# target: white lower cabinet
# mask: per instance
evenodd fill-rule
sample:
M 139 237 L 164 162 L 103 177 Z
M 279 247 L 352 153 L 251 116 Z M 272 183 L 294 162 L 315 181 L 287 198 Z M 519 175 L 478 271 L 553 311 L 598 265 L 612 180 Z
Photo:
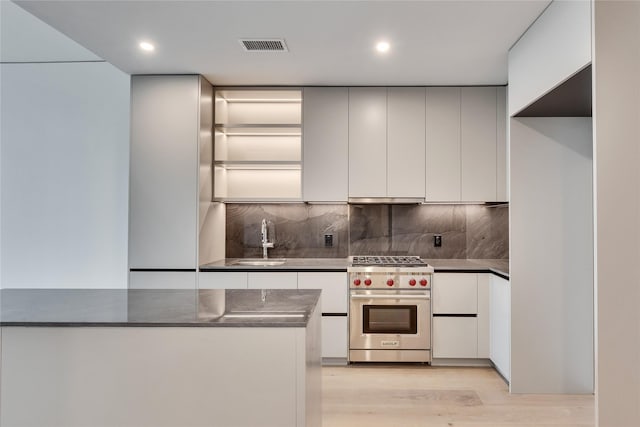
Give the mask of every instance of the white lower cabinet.
M 297 289 L 297 272 L 248 272 L 248 289 Z
M 434 358 L 451 359 L 488 359 L 490 354 L 490 323 L 489 318 L 490 312 L 489 291 L 491 274 L 485 273 L 435 273 L 432 285 L 433 331 L 432 349 Z
M 348 316 L 322 316 L 322 358 L 348 358 Z
M 510 323 L 511 319 L 510 312 L 510 282 L 500 277 L 492 276 L 490 286 L 490 358 L 499 372 L 510 382 Z
M 454 358 L 458 359 L 467 358 L 477 358 L 477 317 L 433 317 L 433 341 L 432 345 L 434 358 Z
M 186 271 L 131 271 L 129 274 L 129 289 L 196 289 L 196 272 Z
M 321 307 L 322 313 L 330 313 L 334 314 L 339 313 L 346 314 L 348 310 L 348 291 L 347 274 L 340 272 L 298 272 L 298 289 L 318 289 L 322 290 L 321 299 Z
M 325 360 L 329 358 L 334 359 L 346 359 L 348 355 L 348 282 L 347 273 L 343 272 L 298 272 L 298 289 L 318 289 L 322 290 L 320 303 L 323 315 L 322 320 L 322 356 Z
M 199 272 L 199 281 L 198 285 L 199 289 L 248 289 L 248 276 L 246 272 Z
M 477 314 L 477 357 L 487 359 L 490 357 L 490 285 L 492 274 L 484 273 L 478 275 L 478 284 L 477 297 L 478 301 Z
M 326 314 L 321 317 L 322 339 L 322 358 L 327 359 L 342 359 L 346 362 L 348 355 L 348 284 L 346 272 L 271 272 L 265 271 L 255 272 L 217 271 L 205 272 L 199 272 L 199 289 L 321 289 L 320 305 L 321 313 Z

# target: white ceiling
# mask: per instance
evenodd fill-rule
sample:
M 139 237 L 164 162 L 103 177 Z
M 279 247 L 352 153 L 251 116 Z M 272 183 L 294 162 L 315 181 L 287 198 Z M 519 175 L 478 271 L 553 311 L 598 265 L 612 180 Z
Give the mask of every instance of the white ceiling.
M 15 1 L 22 7 L 117 67 L 130 74 L 171 73 L 202 73 L 215 85 L 464 85 L 505 84 L 507 80 L 507 51 L 551 1 L 547 0 L 454 1 L 81 1 Z M 286 53 L 250 53 L 243 50 L 238 40 L 245 37 L 265 37 L 284 38 L 290 51 Z M 375 52 L 374 43 L 384 38 L 391 43 L 391 51 L 383 56 Z M 154 42 L 157 50 L 152 54 L 144 54 L 136 45 L 144 39 Z
M 90 51 L 44 23 L 12 2 L 5 0 L 0 0 L 0 61 L 4 63 L 28 62 L 77 61 L 92 61 L 101 59 Z

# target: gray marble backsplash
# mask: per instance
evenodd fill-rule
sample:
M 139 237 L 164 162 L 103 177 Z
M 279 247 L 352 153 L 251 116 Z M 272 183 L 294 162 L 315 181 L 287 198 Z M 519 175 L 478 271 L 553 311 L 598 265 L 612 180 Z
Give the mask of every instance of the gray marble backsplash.
M 269 250 L 269 257 L 304 258 L 341 258 L 350 255 L 417 255 L 424 258 L 445 259 L 508 259 L 508 207 L 489 207 L 482 205 L 344 205 L 302 204 L 226 204 L 226 258 L 262 257 L 260 226 L 263 218 L 273 222 L 275 233 L 275 247 Z M 333 235 L 333 247 L 324 247 L 324 234 Z M 436 234 L 442 235 L 442 247 L 434 247 L 433 241 Z
M 508 259 L 508 207 L 489 207 L 482 205 L 350 205 L 350 254 L 373 255 L 381 254 L 398 255 L 417 255 L 424 258 L 445 259 Z M 434 247 L 434 235 L 442 235 L 442 247 Z
M 274 239 L 274 248 L 268 249 L 269 257 L 302 258 L 343 258 L 348 256 L 349 237 L 348 232 L 348 205 L 302 204 L 226 204 L 226 258 L 262 257 L 261 230 L 261 222 L 263 218 L 273 223 Z M 333 235 L 333 247 L 325 247 L 324 239 L 325 234 Z

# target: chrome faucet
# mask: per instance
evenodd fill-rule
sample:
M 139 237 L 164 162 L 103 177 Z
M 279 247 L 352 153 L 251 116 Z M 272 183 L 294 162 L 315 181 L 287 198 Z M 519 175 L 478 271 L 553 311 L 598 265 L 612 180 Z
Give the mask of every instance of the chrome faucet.
M 267 221 L 266 219 L 262 219 L 261 228 L 261 238 L 263 250 L 263 259 L 267 259 L 268 257 L 268 248 L 272 248 L 274 247 L 274 243 L 273 242 L 269 242 L 268 233 Z

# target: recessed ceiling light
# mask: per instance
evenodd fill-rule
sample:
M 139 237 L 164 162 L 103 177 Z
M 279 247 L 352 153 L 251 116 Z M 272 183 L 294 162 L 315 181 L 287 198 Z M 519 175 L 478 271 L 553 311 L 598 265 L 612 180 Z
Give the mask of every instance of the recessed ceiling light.
M 154 51 L 155 48 L 153 44 L 149 43 L 150 42 L 142 41 L 144 42 L 140 42 L 139 45 L 140 49 L 141 49 L 148 52 Z
M 390 47 L 390 45 L 388 42 L 384 41 L 379 41 L 376 46 L 376 50 L 381 53 L 384 53 L 388 51 Z

